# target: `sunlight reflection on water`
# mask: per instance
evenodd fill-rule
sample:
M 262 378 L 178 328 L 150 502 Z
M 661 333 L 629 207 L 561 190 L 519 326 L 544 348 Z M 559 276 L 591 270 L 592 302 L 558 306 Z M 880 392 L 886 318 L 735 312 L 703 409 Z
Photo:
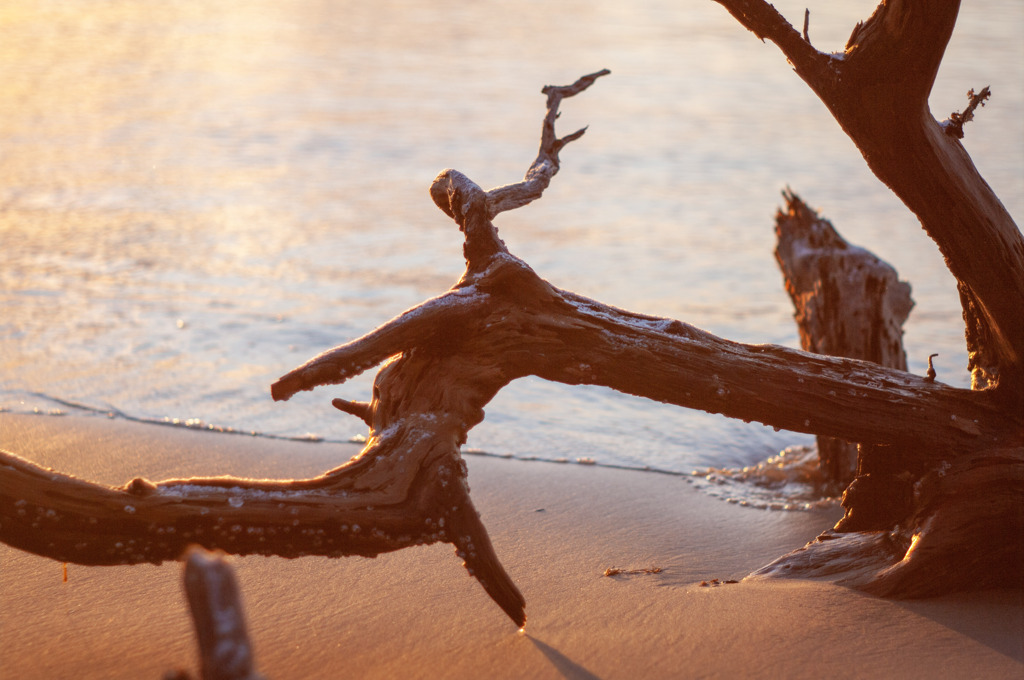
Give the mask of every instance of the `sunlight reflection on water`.
M 463 3 L 443 2 L 143 3 L 116 1 L 6 5 L 0 57 L 9 68 L 0 87 L 0 236 L 3 240 L 0 402 L 10 409 L 30 408 L 33 391 L 150 418 L 187 418 L 276 434 L 306 433 L 345 439 L 362 429 L 330 408 L 330 398 L 366 399 L 371 376 L 282 405 L 269 401 L 268 383 L 312 355 L 356 336 L 452 284 L 462 272 L 459 232 L 430 203 L 425 189 L 439 169 L 455 166 L 487 188 L 516 180 L 533 157 L 543 105 L 538 88 L 608 66 L 614 74 L 563 107 L 562 132 L 589 124 L 588 135 L 563 152 L 563 170 L 540 202 L 498 219 L 509 247 L 554 284 L 626 308 L 685 320 L 735 340 L 797 345 L 791 311 L 772 258 L 772 217 L 786 183 L 824 212 L 851 241 L 872 248 L 911 281 L 917 306 L 906 331 L 911 370 L 922 372 L 926 355 L 938 351 L 940 379 L 963 386 L 967 380 L 957 297 L 936 250 L 896 199 L 869 174 L 855 149 L 774 48 L 759 43 L 713 2 Z M 499 393 L 469 444 L 483 449 L 685 471 L 704 466 L 746 466 L 810 438 L 655 404 L 612 392 L 524 380 Z M 965 144 L 1013 214 L 1022 214 L 1022 5 L 992 0 L 966 6 L 932 99 L 938 117 L 963 107 L 965 90 L 991 82 L 996 97 L 969 128 Z M 811 38 L 826 51 L 839 50 L 854 22 L 869 15 L 873 2 L 812 6 Z M 805 4 L 775 3 L 786 15 L 800 20 Z

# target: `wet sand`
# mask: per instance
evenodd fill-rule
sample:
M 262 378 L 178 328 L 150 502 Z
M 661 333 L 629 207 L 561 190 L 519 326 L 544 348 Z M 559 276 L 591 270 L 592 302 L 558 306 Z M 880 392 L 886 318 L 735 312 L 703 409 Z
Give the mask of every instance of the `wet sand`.
M 258 669 L 269 678 L 823 678 L 1024 678 L 1024 595 L 1014 591 L 999 591 L 906 602 L 885 601 L 820 581 L 750 580 L 725 585 L 806 542 L 834 522 L 839 511 L 777 512 L 737 507 L 694 490 L 684 478 L 579 465 L 563 465 L 467 456 L 473 497 L 505 567 L 526 597 L 528 622 L 522 635 L 466 572 L 448 544 L 409 549 L 375 558 L 231 558 L 241 586 Z M 68 566 L 68 582 L 62 582 L 62 564 L 0 546 L 0 678 L 157 678 L 172 668 L 198 669 L 193 633 L 181 586 L 182 565 L 103 567 Z M 269 440 L 91 417 L 0 414 L 0 447 L 42 464 L 98 482 L 120 484 L 139 474 L 151 479 L 212 474 L 270 477 L 307 477 L 342 462 L 358 451 L 356 446 Z M 638 572 L 605 577 L 607 568 Z

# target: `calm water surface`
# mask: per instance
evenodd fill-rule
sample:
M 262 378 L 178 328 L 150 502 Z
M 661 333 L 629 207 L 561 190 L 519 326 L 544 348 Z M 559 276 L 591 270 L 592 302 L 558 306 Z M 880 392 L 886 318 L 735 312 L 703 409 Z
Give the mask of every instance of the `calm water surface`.
M 917 304 L 905 333 L 911 369 L 922 373 L 926 356 L 937 351 L 940 380 L 968 384 L 957 293 L 936 249 L 899 201 L 871 175 L 853 146 L 773 46 L 760 43 L 711 0 L 614 2 L 230 2 L 63 1 L 24 3 L 0 1 L 0 258 L 0 406 L 13 411 L 67 409 L 52 398 L 141 418 L 189 420 L 277 435 L 348 439 L 365 431 L 360 422 L 329 407 L 330 398 L 368 399 L 371 375 L 275 405 L 267 388 L 275 378 L 318 352 L 356 337 L 422 300 L 444 292 L 462 273 L 460 233 L 430 202 L 426 189 L 438 170 L 454 166 L 486 188 L 518 180 L 534 156 L 544 103 L 538 89 L 607 67 L 614 73 L 563 106 L 562 133 L 589 124 L 587 136 L 564 150 L 562 171 L 541 201 L 497 219 L 508 246 L 554 284 L 625 308 L 684 320 L 735 340 L 798 345 L 792 312 L 772 257 L 773 215 L 786 184 L 832 219 L 849 240 L 873 249 L 912 283 Z M 598 388 L 567 387 L 533 379 L 516 382 L 498 395 L 468 444 L 490 452 L 682 471 L 753 464 L 809 437 L 665 406 Z M 1016 0 L 967 1 L 931 101 L 938 119 L 964 107 L 966 90 L 991 84 L 995 97 L 967 128 L 966 148 L 1014 216 L 1024 215 L 1024 38 L 1024 5 Z M 854 23 L 870 15 L 873 1 L 811 2 L 810 36 L 819 50 L 840 51 Z M 796 24 L 808 3 L 775 2 Z

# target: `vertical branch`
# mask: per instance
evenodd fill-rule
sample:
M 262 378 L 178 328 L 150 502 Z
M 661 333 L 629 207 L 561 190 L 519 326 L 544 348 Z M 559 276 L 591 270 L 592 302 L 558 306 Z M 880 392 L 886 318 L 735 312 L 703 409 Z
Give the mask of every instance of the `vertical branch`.
M 184 575 L 186 593 L 195 626 L 201 661 L 201 676 L 203 680 L 261 680 L 262 675 L 256 674 L 252 647 L 246 628 L 240 593 L 232 569 L 220 555 L 193 548 L 187 558 Z
M 555 131 L 555 123 L 559 115 L 559 105 L 564 98 L 575 96 L 590 87 L 598 78 L 611 73 L 607 68 L 597 72 L 581 77 L 573 85 L 563 86 L 544 86 L 541 93 L 547 95 L 547 111 L 542 124 L 541 144 L 537 157 L 528 169 L 522 181 L 492 189 L 487 192 L 488 216 L 492 220 L 497 214 L 523 206 L 539 198 L 559 169 L 559 152 L 567 144 L 581 137 L 587 129 L 582 128 L 562 138 L 558 138 Z

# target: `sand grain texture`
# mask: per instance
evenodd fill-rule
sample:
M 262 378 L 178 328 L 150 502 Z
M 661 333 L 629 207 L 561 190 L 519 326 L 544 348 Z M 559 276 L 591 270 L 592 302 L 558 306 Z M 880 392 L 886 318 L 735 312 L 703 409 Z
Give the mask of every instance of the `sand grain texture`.
M 449 544 L 409 549 L 375 558 L 234 558 L 260 671 L 270 678 L 464 678 L 959 677 L 1024 678 L 1024 598 L 1019 592 L 1003 591 L 908 602 L 885 601 L 825 583 L 778 580 L 700 587 L 700 581 L 737 579 L 814 536 L 835 521 L 837 512 L 774 512 L 736 507 L 705 495 L 676 477 L 601 468 L 467 456 L 473 496 L 501 559 L 527 599 L 527 634 L 520 634 L 462 567 Z M 69 582 L 63 584 L 61 564 L 0 546 L 0 678 L 157 678 L 173 667 L 198 668 L 181 580 L 182 566 L 68 567 Z M 153 479 L 193 474 L 287 477 L 313 475 L 352 456 L 356 447 L 268 440 L 89 417 L 0 415 L 0 446 L 40 463 L 96 481 L 120 485 L 137 474 Z M 608 567 L 627 569 L 661 568 L 661 573 L 603 576 Z

